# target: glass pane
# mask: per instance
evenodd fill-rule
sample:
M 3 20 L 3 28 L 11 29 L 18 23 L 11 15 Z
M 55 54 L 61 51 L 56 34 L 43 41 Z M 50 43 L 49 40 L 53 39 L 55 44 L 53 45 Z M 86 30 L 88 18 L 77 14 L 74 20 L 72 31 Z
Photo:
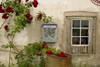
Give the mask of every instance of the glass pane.
M 82 45 L 87 44 L 88 44 L 89 39 L 87 38 L 89 37 L 81 37 L 81 43 Z
M 80 36 L 80 29 L 73 29 L 73 36 Z
M 88 36 L 89 34 L 88 29 L 81 29 L 81 36 Z
M 73 20 L 73 27 L 80 27 L 80 20 Z
M 76 45 L 74 44 L 80 44 L 80 37 L 72 37 L 72 44 Z
M 81 20 L 81 27 L 89 27 L 89 20 Z

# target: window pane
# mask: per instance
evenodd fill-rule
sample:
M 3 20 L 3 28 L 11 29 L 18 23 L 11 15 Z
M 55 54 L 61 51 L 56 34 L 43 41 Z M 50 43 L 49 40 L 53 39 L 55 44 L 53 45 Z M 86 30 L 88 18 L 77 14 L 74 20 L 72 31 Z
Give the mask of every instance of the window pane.
M 88 29 L 81 29 L 81 36 L 88 36 L 89 32 L 88 33 Z
M 80 20 L 73 20 L 73 27 L 80 27 Z
M 81 37 L 81 43 L 82 45 L 87 44 L 88 44 L 89 39 L 87 38 L 89 37 Z
M 73 29 L 73 36 L 80 36 L 80 29 Z
M 89 20 L 81 20 L 81 27 L 89 27 Z
M 74 44 L 80 44 L 80 37 L 72 37 L 72 44 L 76 45 Z

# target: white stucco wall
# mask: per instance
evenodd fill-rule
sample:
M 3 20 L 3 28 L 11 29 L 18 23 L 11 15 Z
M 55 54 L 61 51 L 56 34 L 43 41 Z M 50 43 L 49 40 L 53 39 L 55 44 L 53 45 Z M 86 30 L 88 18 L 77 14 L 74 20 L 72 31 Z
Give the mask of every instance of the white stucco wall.
M 52 21 L 58 24 L 58 39 L 57 43 L 53 44 L 53 47 L 56 47 L 58 49 L 64 50 L 59 47 L 63 47 L 65 45 L 61 44 L 62 36 L 60 35 L 64 34 L 62 32 L 64 20 L 64 12 L 69 11 L 87 11 L 94 12 L 98 12 L 99 16 L 100 14 L 100 6 L 97 6 L 93 4 L 90 0 L 38 0 L 39 4 L 37 8 L 31 7 L 30 10 L 32 15 L 35 16 L 38 11 L 42 11 L 46 13 L 47 16 L 53 16 L 52 19 Z M 16 34 L 16 36 L 14 40 L 14 43 L 20 48 L 24 48 L 21 46 L 27 45 L 29 43 L 37 42 L 42 41 L 41 38 L 42 37 L 41 26 L 43 22 L 44 21 L 38 22 L 37 22 L 33 20 L 31 24 L 27 24 L 27 27 L 20 33 Z M 3 36 L 4 34 L 4 29 L 3 29 L 1 30 L 0 31 L 0 46 L 5 45 L 7 43 L 7 39 Z M 9 63 L 4 60 L 8 60 L 9 56 L 8 58 L 8 53 L 7 53 L 0 51 L 0 61 L 5 62 L 7 66 L 7 63 Z M 2 18 L 2 14 L 0 14 L 0 26 L 4 20 Z M 2 48 L 0 48 L 0 49 L 4 49 Z M 100 20 L 100 15 L 99 18 Z M 100 23 L 99 24 L 100 26 Z M 100 33 L 100 30 L 99 31 Z

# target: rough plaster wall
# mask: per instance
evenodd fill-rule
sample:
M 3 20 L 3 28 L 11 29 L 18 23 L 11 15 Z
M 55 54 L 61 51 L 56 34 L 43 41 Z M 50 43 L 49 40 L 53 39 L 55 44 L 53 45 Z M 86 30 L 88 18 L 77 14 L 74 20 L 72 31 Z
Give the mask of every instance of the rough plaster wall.
M 62 33 L 64 20 L 64 15 L 63 15 L 65 11 L 87 11 L 96 12 L 100 12 L 100 7 L 95 5 L 89 0 L 61 0 L 63 1 L 59 0 L 38 0 L 39 4 L 37 8 L 31 7 L 30 9 L 32 10 L 30 10 L 32 15 L 35 16 L 38 11 L 42 11 L 46 13 L 48 17 L 49 16 L 53 16 L 52 19 L 53 19 L 52 21 L 58 24 L 58 39 L 57 43 L 53 44 L 52 45 L 58 49 L 60 49 L 64 51 L 65 47 L 63 46 L 65 46 L 62 42 L 61 44 L 62 39 L 61 35 L 64 33 Z M 36 22 L 33 20 L 31 24 L 27 24 L 27 27 L 20 33 L 16 34 L 16 36 L 14 40 L 14 42 L 18 48 L 19 47 L 21 50 L 23 47 L 23 46 L 28 44 L 29 43 L 37 42 L 41 41 L 41 35 L 42 37 L 41 30 L 41 26 L 43 22 L 44 21 L 40 22 Z M 7 56 L 10 55 L 6 52 L 4 52 L 0 51 L 0 61 L 5 62 L 6 66 L 8 62 L 7 62 L 9 57 Z M 4 29 L 3 29 L 1 30 L 0 31 L 0 46 L 6 44 L 7 42 L 6 38 L 3 36 L 4 32 Z M 74 63 L 79 60 L 85 58 L 86 58 L 86 56 L 83 57 L 82 55 L 82 57 L 78 56 L 73 56 L 73 63 Z M 0 18 L 0 26 L 4 20 L 1 18 L 2 16 L 2 14 L 0 14 L 1 17 Z M 100 52 L 99 48 L 96 49 L 98 49 L 97 53 L 99 53 L 95 56 L 98 56 L 99 59 L 99 55 L 98 55 Z M 91 58 L 90 59 L 94 58 L 94 55 L 91 57 L 88 56 L 87 58 Z M 2 47 L 1 49 L 3 49 Z M 99 14 L 100 16 L 100 13 Z M 99 18 L 100 20 L 100 17 Z M 100 26 L 100 23 L 99 24 Z M 99 31 L 100 33 L 100 30 Z

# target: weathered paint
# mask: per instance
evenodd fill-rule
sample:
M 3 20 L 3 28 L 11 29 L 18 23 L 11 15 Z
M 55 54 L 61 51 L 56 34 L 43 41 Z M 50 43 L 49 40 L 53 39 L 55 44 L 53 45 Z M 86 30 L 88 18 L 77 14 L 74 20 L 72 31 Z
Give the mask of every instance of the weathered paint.
M 35 16 L 38 11 L 42 11 L 46 13 L 48 17 L 49 16 L 53 16 L 52 19 L 52 21 L 58 24 L 58 33 L 57 37 L 58 37 L 57 43 L 52 44 L 53 47 L 57 47 L 55 48 L 60 49 L 64 51 L 65 53 L 66 51 L 65 46 L 67 45 L 63 43 L 62 42 L 62 38 L 63 40 L 62 36 L 63 32 L 61 31 L 65 28 L 63 28 L 64 20 L 64 12 L 69 11 L 84 11 L 97 12 L 98 14 L 98 34 L 99 32 L 98 38 L 100 35 L 100 26 L 99 28 L 100 22 L 100 6 L 95 5 L 89 0 L 38 0 L 39 4 L 37 8 L 31 7 L 30 10 L 32 15 Z M 44 21 L 38 22 L 37 22 L 33 20 L 31 24 L 27 24 L 27 26 L 24 30 L 23 29 L 21 33 L 17 33 L 15 38 L 14 41 L 14 42 L 18 48 L 22 49 L 24 45 L 28 45 L 26 44 L 36 42 L 43 41 L 41 40 L 42 34 L 41 26 L 43 22 Z M 77 63 L 81 60 L 83 60 L 83 58 L 88 59 L 86 58 L 96 60 L 96 62 L 97 66 L 100 62 L 100 48 L 99 44 L 100 44 L 99 40 L 100 42 L 99 37 L 97 42 L 96 49 L 96 53 L 95 55 L 83 56 L 85 55 L 81 56 L 73 56 L 73 60 L 72 58 L 73 63 Z M 9 58 L 8 55 L 10 53 L 6 52 L 0 51 L 0 61 L 4 62 L 6 65 L 9 63 L 7 62 Z M 5 31 L 3 30 L 5 29 L 1 29 L 0 32 L 0 46 L 4 45 L 8 43 L 7 38 L 6 40 L 5 36 L 3 36 Z M 4 20 L 3 18 L 2 20 L 2 14 L 0 14 L 0 26 Z M 0 49 L 4 49 L 2 48 L 0 47 Z M 51 45 L 51 44 L 47 44 L 50 45 Z

